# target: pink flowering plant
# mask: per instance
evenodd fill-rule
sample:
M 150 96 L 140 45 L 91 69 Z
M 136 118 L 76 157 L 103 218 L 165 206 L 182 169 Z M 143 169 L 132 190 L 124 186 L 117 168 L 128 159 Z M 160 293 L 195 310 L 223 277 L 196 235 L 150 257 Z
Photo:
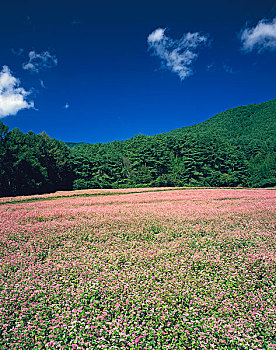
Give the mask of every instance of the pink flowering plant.
M 251 190 L 243 189 L 195 189 L 110 195 L 67 198 L 63 193 L 60 199 L 46 198 L 42 201 L 14 201 L 2 199 L 0 207 L 0 349 L 212 349 L 276 349 L 276 284 L 275 191 L 266 189 Z

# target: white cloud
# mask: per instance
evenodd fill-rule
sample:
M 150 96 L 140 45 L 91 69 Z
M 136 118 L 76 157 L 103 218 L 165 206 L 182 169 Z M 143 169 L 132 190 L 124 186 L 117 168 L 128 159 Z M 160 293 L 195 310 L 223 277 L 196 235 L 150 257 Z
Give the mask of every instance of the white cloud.
M 34 51 L 30 51 L 29 54 L 29 60 L 28 62 L 23 64 L 23 69 L 38 73 L 39 71 L 40 70 L 48 68 L 52 68 L 52 67 L 57 65 L 58 61 L 56 56 L 55 55 L 51 55 L 49 51 L 41 52 L 42 53 L 37 53 Z
M 26 98 L 30 93 L 23 88 L 19 86 L 20 84 L 20 80 L 14 77 L 8 67 L 5 65 L 0 73 L 0 119 L 9 115 L 16 115 L 19 110 L 33 108 L 34 106 L 34 101 L 27 102 Z
M 148 36 L 148 41 L 149 43 L 153 43 L 161 40 L 165 37 L 164 36 L 165 29 L 158 28 L 160 29 L 157 29 Z
M 194 51 L 201 45 L 206 45 L 208 38 L 206 35 L 202 35 L 197 32 L 195 33 L 188 33 L 184 34 L 180 40 L 174 40 L 164 34 L 166 29 L 158 28 L 149 35 L 147 40 L 149 48 L 153 53 L 153 55 L 158 56 L 161 60 L 163 67 L 177 74 L 181 80 L 183 80 L 193 74 L 191 66 L 198 56 L 198 54 Z
M 272 21 L 268 21 L 264 19 L 260 20 L 256 26 L 252 28 L 247 28 L 241 32 L 241 37 L 242 47 L 244 51 L 250 52 L 256 49 L 260 53 L 265 50 L 276 50 L 276 17 Z
M 67 102 L 64 107 L 66 109 L 68 109 L 70 106 L 68 102 Z

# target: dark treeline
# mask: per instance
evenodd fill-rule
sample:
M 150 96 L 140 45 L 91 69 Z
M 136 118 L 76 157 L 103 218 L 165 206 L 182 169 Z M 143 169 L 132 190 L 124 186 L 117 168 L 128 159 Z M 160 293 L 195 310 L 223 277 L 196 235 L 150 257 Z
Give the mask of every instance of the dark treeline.
M 70 151 L 65 143 L 51 139 L 44 133 L 37 135 L 31 132 L 25 134 L 16 128 L 10 131 L 4 124 L 0 122 L 0 195 L 3 196 L 29 194 L 51 192 L 62 189 L 71 189 L 73 182 L 73 171 L 70 156 Z
M 146 186 L 236 186 L 263 187 L 276 185 L 276 144 L 275 139 L 276 99 L 262 104 L 238 107 L 219 114 L 202 123 L 155 136 L 149 136 L 139 135 L 125 141 L 115 141 L 110 143 L 86 144 L 78 144 L 66 143 L 52 139 L 46 134 L 23 133 L 17 129 L 10 130 L 0 121 L 0 195 L 4 196 L 53 192 L 57 190 L 64 190 L 94 188 L 114 188 Z

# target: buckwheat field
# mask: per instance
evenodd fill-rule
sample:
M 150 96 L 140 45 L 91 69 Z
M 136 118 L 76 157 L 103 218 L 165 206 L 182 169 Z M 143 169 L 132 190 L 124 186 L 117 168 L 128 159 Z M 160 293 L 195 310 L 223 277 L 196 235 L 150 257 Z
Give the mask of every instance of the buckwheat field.
M 0 349 L 6 350 L 19 349 L 195 349 L 276 349 L 276 286 L 275 189 L 211 189 L 141 190 L 126 190 L 78 192 L 66 198 L 66 194 L 51 196 L 2 198 L 0 204 Z

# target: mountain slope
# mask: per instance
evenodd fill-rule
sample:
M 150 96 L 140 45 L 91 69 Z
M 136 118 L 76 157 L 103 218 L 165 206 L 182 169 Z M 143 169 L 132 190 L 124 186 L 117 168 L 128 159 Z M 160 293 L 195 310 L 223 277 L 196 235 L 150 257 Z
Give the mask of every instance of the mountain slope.
M 216 115 L 203 123 L 170 131 L 166 133 L 153 136 L 140 135 L 125 141 L 91 145 L 85 144 L 74 146 L 73 154 L 77 157 L 84 157 L 85 169 L 78 168 L 78 178 L 76 188 L 90 187 L 127 186 L 163 186 L 174 185 L 179 186 L 192 185 L 215 186 L 271 186 L 276 183 L 275 172 L 276 99 L 265 103 L 238 107 Z M 79 166 L 81 162 L 79 158 L 78 162 Z
M 169 132 L 167 134 L 178 136 L 188 133 L 197 134 L 203 134 L 212 133 L 219 136 L 230 139 L 240 138 L 245 139 L 251 138 L 258 139 L 269 139 L 275 141 L 276 123 L 276 99 L 263 103 L 237 107 L 218 114 L 214 116 L 202 123 L 187 127 L 176 129 Z

